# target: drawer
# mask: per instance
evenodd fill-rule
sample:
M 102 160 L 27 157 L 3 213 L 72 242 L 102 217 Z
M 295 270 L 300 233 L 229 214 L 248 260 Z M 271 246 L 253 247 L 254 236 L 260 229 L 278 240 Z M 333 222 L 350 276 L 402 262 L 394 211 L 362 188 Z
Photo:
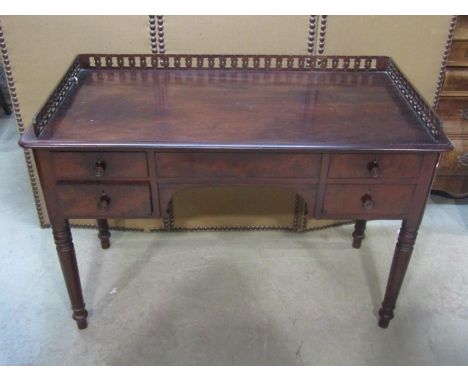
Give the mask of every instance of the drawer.
M 142 178 L 148 176 L 148 169 L 146 153 L 136 152 L 51 152 L 51 161 L 54 172 L 57 179 L 77 179 L 81 178 L 94 179 L 119 178 Z
M 433 187 L 433 190 L 437 190 L 446 192 L 456 197 L 462 198 L 466 198 L 468 195 L 468 176 L 438 175 L 435 179 Z
M 455 98 L 449 97 L 447 98 L 441 98 L 438 107 L 437 112 L 443 121 L 444 125 L 444 130 L 449 136 L 454 135 L 465 134 L 468 138 L 468 97 Z
M 450 139 L 454 147 L 454 151 L 447 152 L 442 154 L 437 174 L 450 175 L 461 175 L 468 176 L 468 136 L 467 139 Z
M 321 162 L 321 154 L 265 154 L 243 153 L 156 153 L 157 176 L 171 178 L 182 177 L 191 178 L 195 177 L 240 178 L 319 178 Z
M 326 185 L 322 211 L 322 216 L 349 218 L 370 217 L 376 218 L 395 217 L 401 216 L 407 214 L 411 203 L 414 191 L 415 185 L 393 185 Z
M 414 178 L 418 175 L 423 156 L 415 154 L 381 154 L 377 155 L 369 154 L 336 154 L 331 156 L 328 173 L 328 179 L 335 179 L 356 178 L 365 179 L 378 179 L 387 178 L 391 179 L 406 178 Z
M 443 88 L 443 92 L 452 92 L 454 91 L 468 93 L 468 68 L 447 68 Z
M 96 217 L 143 217 L 150 216 L 152 211 L 150 186 L 146 183 L 114 183 L 60 183 L 56 185 L 56 190 L 62 212 L 67 217 L 85 217 L 89 218 Z
M 450 54 L 448 60 L 448 65 L 463 65 L 463 64 L 468 66 L 468 41 L 453 41 L 450 50 Z

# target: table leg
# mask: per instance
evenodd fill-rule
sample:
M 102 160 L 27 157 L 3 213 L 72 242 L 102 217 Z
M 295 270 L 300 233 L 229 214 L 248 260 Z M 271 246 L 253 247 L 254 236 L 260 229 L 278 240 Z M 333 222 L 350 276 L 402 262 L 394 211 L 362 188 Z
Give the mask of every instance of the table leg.
M 97 219 L 98 231 L 98 238 L 100 239 L 101 243 L 101 247 L 104 249 L 108 249 L 110 246 L 110 240 L 111 234 L 109 230 L 109 227 L 107 219 Z
M 385 294 L 381 309 L 379 311 L 379 326 L 382 328 L 387 328 L 390 320 L 394 317 L 394 311 L 398 295 L 408 266 L 411 256 L 417 235 L 419 224 L 408 223 L 410 221 L 403 220 L 395 250 L 390 272 Z
M 54 224 L 52 228 L 55 242 L 62 270 L 70 300 L 73 312 L 72 317 L 77 323 L 78 329 L 85 329 L 87 326 L 87 319 L 88 313 L 85 307 L 81 286 L 77 262 L 68 220 L 63 220 L 58 224 Z
M 352 243 L 353 248 L 360 248 L 362 240 L 365 238 L 365 232 L 367 220 L 356 220 L 355 227 L 353 234 L 352 233 L 353 239 L 353 245 Z

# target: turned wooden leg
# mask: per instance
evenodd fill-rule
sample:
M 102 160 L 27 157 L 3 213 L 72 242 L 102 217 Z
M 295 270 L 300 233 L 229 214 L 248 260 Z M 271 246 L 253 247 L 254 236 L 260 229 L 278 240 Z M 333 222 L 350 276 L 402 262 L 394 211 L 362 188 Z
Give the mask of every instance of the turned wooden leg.
M 390 320 L 394 317 L 394 311 L 398 295 L 408 266 L 411 256 L 416 238 L 419 225 L 411 224 L 403 220 L 396 246 L 390 272 L 385 294 L 381 309 L 379 311 L 379 326 L 382 328 L 387 328 Z
M 109 226 L 107 220 L 108 219 L 97 219 L 98 231 L 98 238 L 100 239 L 101 243 L 101 247 L 104 249 L 108 249 L 110 246 L 110 240 L 111 234 L 109 230 Z
M 77 323 L 78 329 L 85 329 L 87 326 L 87 319 L 88 313 L 85 307 L 80 280 L 76 257 L 68 220 L 64 220 L 59 224 L 54 224 L 52 228 L 55 242 L 62 270 L 70 300 L 73 313 L 72 316 Z
M 360 248 L 362 240 L 365 238 L 365 232 L 367 220 L 356 220 L 355 227 L 354 231 L 352 235 L 353 237 L 353 242 L 352 244 L 353 248 Z

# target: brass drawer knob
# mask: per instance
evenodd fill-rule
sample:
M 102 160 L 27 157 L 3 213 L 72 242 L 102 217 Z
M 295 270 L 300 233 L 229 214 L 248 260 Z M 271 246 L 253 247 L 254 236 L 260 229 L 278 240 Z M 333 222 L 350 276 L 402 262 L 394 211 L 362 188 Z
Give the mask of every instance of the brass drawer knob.
M 374 206 L 375 204 L 370 193 L 366 193 L 361 199 L 363 208 L 367 210 L 371 210 Z
M 369 174 L 372 178 L 377 178 L 381 176 L 381 171 L 377 159 L 375 159 L 371 162 L 370 162 L 368 166 Z
M 101 160 L 97 160 L 95 164 L 94 171 L 95 176 L 98 177 L 103 177 L 105 173 L 106 165 L 106 163 L 105 162 Z
M 104 211 L 108 211 L 110 206 L 111 201 L 110 199 L 104 191 L 103 191 L 99 199 L 97 206 L 99 210 Z

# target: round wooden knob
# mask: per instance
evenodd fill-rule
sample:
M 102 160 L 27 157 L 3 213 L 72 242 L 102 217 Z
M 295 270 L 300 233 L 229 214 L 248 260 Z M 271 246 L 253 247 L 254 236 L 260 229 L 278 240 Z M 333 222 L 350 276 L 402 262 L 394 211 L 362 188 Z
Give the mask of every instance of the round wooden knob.
M 361 200 L 363 205 L 364 209 L 369 210 L 371 210 L 374 206 L 375 204 L 373 200 L 371 195 L 369 193 L 365 195 L 364 195 Z
M 101 160 L 97 160 L 95 164 L 94 173 L 96 177 L 103 177 L 105 173 L 106 166 L 105 162 Z
M 368 167 L 370 176 L 373 178 L 376 178 L 381 176 L 381 173 L 378 161 L 376 160 L 378 159 L 374 159 L 373 161 L 369 163 Z
M 109 209 L 111 201 L 109 197 L 103 192 L 100 197 L 97 205 L 98 209 L 102 211 L 106 211 Z

